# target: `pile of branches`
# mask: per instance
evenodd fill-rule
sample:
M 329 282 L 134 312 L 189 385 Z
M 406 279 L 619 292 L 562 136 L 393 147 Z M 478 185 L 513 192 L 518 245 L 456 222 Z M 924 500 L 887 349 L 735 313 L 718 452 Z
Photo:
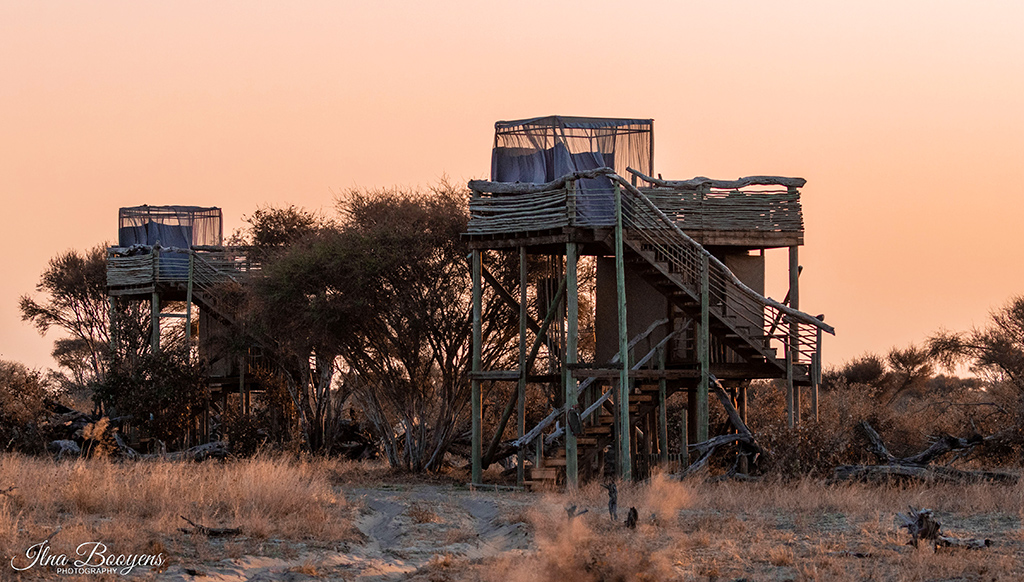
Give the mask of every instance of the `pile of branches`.
M 698 455 L 697 460 L 688 466 L 677 478 L 682 479 L 701 471 L 707 466 L 710 460 L 719 449 L 735 447 L 739 450 L 733 465 L 726 474 L 727 478 L 743 475 L 750 469 L 740 466 L 744 459 L 749 460 L 750 468 L 756 468 L 760 460 L 766 456 L 766 452 L 756 441 L 753 434 L 741 417 L 733 404 L 732 400 L 716 378 L 712 374 L 710 384 L 727 413 L 730 422 L 736 432 L 732 434 L 720 435 L 699 443 L 694 444 L 689 447 Z
M 1010 473 L 990 471 L 972 471 L 956 469 L 948 466 L 934 466 L 930 464 L 949 453 L 958 452 L 958 458 L 968 454 L 995 436 L 983 437 L 975 434 L 967 438 L 960 438 L 946 435 L 936 438 L 926 450 L 908 457 L 898 458 L 890 453 L 879 435 L 866 420 L 858 424 L 858 428 L 868 441 L 868 449 L 880 463 L 876 465 L 843 465 L 835 468 L 833 477 L 834 481 L 880 481 L 899 480 L 954 483 L 987 482 L 1014 484 L 1018 483 L 1018 477 Z

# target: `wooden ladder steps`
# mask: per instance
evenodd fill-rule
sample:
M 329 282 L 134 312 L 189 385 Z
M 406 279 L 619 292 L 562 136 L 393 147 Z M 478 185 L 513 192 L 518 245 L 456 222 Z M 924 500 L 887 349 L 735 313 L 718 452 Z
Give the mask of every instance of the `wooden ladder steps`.
M 553 480 L 557 479 L 560 470 L 555 467 L 546 467 L 534 467 L 528 469 L 528 478 L 533 481 L 540 480 Z

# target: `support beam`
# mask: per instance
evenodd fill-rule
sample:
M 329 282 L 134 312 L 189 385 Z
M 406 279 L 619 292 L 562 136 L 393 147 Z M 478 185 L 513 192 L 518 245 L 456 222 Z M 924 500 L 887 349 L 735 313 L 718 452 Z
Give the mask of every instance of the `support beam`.
M 246 356 L 239 357 L 239 387 L 240 409 L 240 413 L 243 417 L 248 414 L 246 398 L 245 381 L 245 375 L 247 366 L 246 363 Z M 227 392 L 226 387 L 223 391 Z
M 517 438 L 521 439 L 525 432 L 525 402 L 526 380 L 528 371 L 526 367 L 526 342 L 527 328 L 530 318 L 527 310 L 528 282 L 528 272 L 526 247 L 519 247 L 519 286 L 520 296 L 518 308 L 519 312 L 519 363 L 520 375 L 517 385 Z M 520 446 L 517 456 L 517 485 L 522 486 L 525 479 L 525 450 Z M 536 331 L 539 332 L 539 326 Z
M 567 410 L 573 409 L 577 404 L 577 382 L 573 376 L 569 367 L 577 362 L 578 334 L 578 286 L 577 277 L 578 247 L 576 243 L 570 242 L 566 246 L 567 319 L 566 344 L 563 369 L 564 375 L 565 399 L 565 406 Z M 572 490 L 578 486 L 578 465 L 576 437 L 571 430 L 567 430 L 565 440 L 566 468 L 566 486 Z
M 813 357 L 810 376 L 811 376 L 811 415 L 814 422 L 817 423 L 819 419 L 819 388 L 821 379 L 822 359 L 821 353 L 822 339 L 822 332 L 820 328 L 817 331 L 815 352 Z
M 799 356 L 798 344 L 799 323 L 791 320 L 790 324 L 787 357 L 787 414 L 788 426 L 793 427 L 800 422 L 800 413 L 799 388 L 794 384 L 793 368 Z M 799 310 L 799 258 L 797 246 L 789 246 L 789 284 L 790 308 Z
M 560 303 L 566 289 L 566 280 L 563 279 L 542 323 L 525 362 L 521 365 L 519 375 L 524 392 L 525 390 L 525 382 L 530 378 L 528 374 L 539 352 L 540 345 L 547 335 L 550 326 L 559 310 Z M 517 401 L 525 402 L 525 395 L 520 395 L 518 391 L 509 401 L 504 411 L 497 430 L 493 436 L 487 451 L 482 457 L 482 467 L 486 468 L 490 463 L 499 443 L 513 408 Z M 471 379 L 480 379 L 480 374 L 473 371 L 470 375 Z M 563 380 L 565 375 L 552 375 L 559 381 Z
M 481 271 L 482 259 L 480 250 L 472 250 L 472 302 L 473 320 L 472 371 L 477 372 L 481 371 L 482 329 L 482 302 Z M 471 483 L 482 483 L 481 446 L 482 442 L 482 409 L 481 386 L 480 381 L 473 379 L 471 385 Z
M 508 306 L 518 313 L 522 314 L 521 303 L 526 302 L 524 297 L 521 293 L 521 298 L 518 302 L 507 289 L 506 290 L 484 265 L 481 270 L 483 278 L 494 290 L 498 297 L 502 299 Z M 534 319 L 527 314 L 525 319 L 526 325 L 531 332 L 538 333 L 539 326 Z M 525 247 L 520 247 L 521 263 L 525 261 L 526 250 Z M 522 275 L 522 269 L 520 274 Z
M 740 383 L 737 390 L 737 408 L 741 419 L 745 424 L 747 421 L 747 401 L 749 381 L 745 381 Z
M 685 470 L 689 465 L 689 455 L 688 450 L 689 444 L 688 418 L 689 414 L 689 408 L 683 408 L 680 417 L 681 426 L 680 435 L 681 439 L 680 454 L 680 470 Z
M 154 291 L 151 297 L 151 351 L 154 355 L 160 351 L 160 323 L 161 301 L 160 292 Z
M 186 294 L 186 311 L 185 316 L 186 320 L 185 327 L 185 339 L 186 353 L 191 355 L 191 340 L 192 322 L 191 318 L 192 310 L 193 286 L 194 266 L 194 251 L 189 250 L 189 255 L 188 274 Z
M 630 390 L 628 374 L 630 366 L 629 357 L 625 287 L 623 225 L 621 187 L 617 182 L 614 191 L 614 199 L 616 220 L 615 231 L 615 255 L 619 352 L 621 373 L 619 378 L 616 402 L 618 410 L 618 469 L 620 478 L 624 481 L 631 481 L 631 461 L 629 403 L 629 394 Z
M 658 426 L 659 430 L 658 437 L 660 458 L 660 462 L 664 465 L 668 462 L 668 450 L 667 445 L 668 441 L 666 396 L 667 392 L 667 380 L 663 378 L 659 380 L 658 401 Z M 666 364 L 667 346 L 663 346 L 659 349 L 658 358 L 658 367 L 659 371 L 664 371 Z
M 709 260 L 706 253 L 701 255 L 701 281 L 700 304 L 701 311 L 697 334 L 697 352 L 700 375 L 700 379 L 695 394 L 696 431 L 695 436 L 697 442 L 703 442 L 708 439 L 709 427 L 709 406 L 710 368 L 710 312 Z

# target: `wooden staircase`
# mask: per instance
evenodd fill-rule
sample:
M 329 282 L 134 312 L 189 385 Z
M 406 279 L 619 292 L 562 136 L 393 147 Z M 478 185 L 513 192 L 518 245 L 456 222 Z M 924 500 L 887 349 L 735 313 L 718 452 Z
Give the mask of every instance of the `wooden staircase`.
M 818 349 L 815 341 L 822 329 L 832 334 L 832 329 L 813 317 L 762 296 L 745 285 L 722 263 L 682 231 L 641 192 L 615 176 L 622 190 L 622 210 L 624 264 L 662 294 L 688 317 L 700 322 L 703 308 L 707 308 L 709 341 L 718 347 L 717 363 L 742 365 L 751 378 L 784 377 L 791 373 L 795 383 L 809 383 L 811 372 L 809 362 Z M 581 480 L 603 451 L 614 443 L 614 407 L 607 400 L 597 414 L 585 420 L 583 434 L 576 438 Z M 539 449 L 535 466 L 528 469 L 526 485 L 531 488 L 553 488 L 563 483 L 566 465 L 564 449 L 560 443 L 546 454 Z M 658 387 L 655 381 L 638 382 L 629 395 L 629 430 L 636 430 L 641 421 L 658 406 Z M 614 243 L 606 242 L 610 255 L 615 253 Z M 536 441 L 543 443 L 546 439 L 541 435 Z M 678 383 L 670 383 L 676 390 Z
M 591 422 L 584 425 L 582 435 L 576 437 L 578 460 L 581 477 L 603 478 L 602 470 L 603 464 L 599 462 L 598 456 L 603 453 L 614 455 L 614 407 L 606 403 Z M 541 453 L 539 462 L 532 467 L 527 467 L 525 486 L 532 490 L 553 490 L 564 484 L 566 460 L 564 446 L 551 447 L 547 454 Z M 658 385 L 643 384 L 633 389 L 629 399 L 630 424 L 635 429 L 644 417 L 656 409 L 658 400 Z M 675 391 L 669 391 L 668 396 Z
M 710 335 L 725 344 L 746 363 L 771 365 L 784 373 L 786 369 L 786 358 L 778 356 L 777 349 L 770 346 L 770 338 L 766 337 L 762 320 L 760 328 L 753 329 L 755 323 L 737 315 L 727 313 L 726 302 L 720 301 L 709 309 L 709 319 Z M 661 259 L 656 251 L 648 249 L 640 240 L 626 236 L 623 241 L 627 264 L 647 282 L 657 289 L 688 316 L 699 319 L 701 311 L 701 300 L 699 296 L 699 285 L 687 285 L 682 276 L 674 272 L 670 263 Z

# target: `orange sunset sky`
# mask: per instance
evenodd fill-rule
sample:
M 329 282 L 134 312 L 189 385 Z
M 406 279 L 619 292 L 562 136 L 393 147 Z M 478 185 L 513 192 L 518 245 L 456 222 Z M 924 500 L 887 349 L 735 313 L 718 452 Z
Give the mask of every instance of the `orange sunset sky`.
M 330 211 L 335 195 L 353 187 L 428 186 L 445 176 L 457 182 L 488 176 L 493 121 L 553 114 L 655 118 L 655 170 L 670 179 L 771 174 L 802 177 L 807 244 L 802 248 L 801 307 L 838 328 L 823 348 L 826 364 L 922 340 L 940 327 L 962 329 L 985 324 L 989 312 L 1024 290 L 1020 243 L 1024 206 L 1019 176 L 1024 155 L 1024 3 L 1007 1 L 715 2 L 396 2 L 284 1 L 52 2 L 1 0 L 0 10 L 0 238 L 0 358 L 48 368 L 54 332 L 45 338 L 21 320 L 16 300 L 33 289 L 48 260 L 58 253 L 116 239 L 117 208 L 142 204 L 185 204 L 223 207 L 227 234 L 258 206 L 293 204 Z M 784 251 L 777 252 L 766 292 L 779 300 L 785 294 Z

